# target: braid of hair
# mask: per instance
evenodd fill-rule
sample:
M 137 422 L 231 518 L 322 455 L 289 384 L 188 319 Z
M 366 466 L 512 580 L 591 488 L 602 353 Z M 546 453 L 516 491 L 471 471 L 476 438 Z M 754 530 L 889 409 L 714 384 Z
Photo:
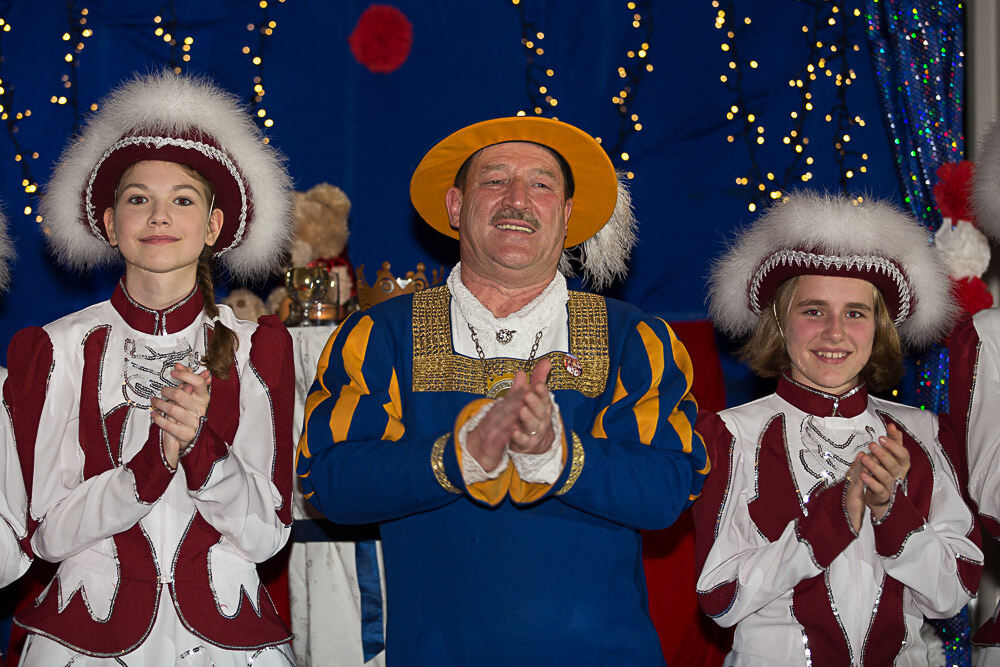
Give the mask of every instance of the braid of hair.
M 213 376 L 223 379 L 228 377 L 230 367 L 234 361 L 239 342 L 235 333 L 216 319 L 213 331 L 206 344 L 206 354 L 202 361 Z M 203 311 L 213 318 L 218 316 L 219 312 L 215 299 L 211 262 L 212 252 L 207 246 L 202 252 L 198 261 L 196 281 L 204 302 Z

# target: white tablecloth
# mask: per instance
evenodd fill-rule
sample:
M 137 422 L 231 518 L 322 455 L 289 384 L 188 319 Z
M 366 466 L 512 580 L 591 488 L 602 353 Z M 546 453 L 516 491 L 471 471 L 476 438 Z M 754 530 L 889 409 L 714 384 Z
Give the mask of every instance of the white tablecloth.
M 302 666 L 360 667 L 364 665 L 383 667 L 385 663 L 384 651 L 365 663 L 363 659 L 361 599 L 355 562 L 355 541 L 296 542 L 291 548 L 289 568 L 289 589 L 293 632 L 295 636 L 293 646 L 297 662 Z M 306 397 L 314 379 L 318 360 L 327 341 L 334 328 L 326 326 L 290 328 L 295 354 L 296 405 L 293 432 L 296 443 L 301 432 Z M 293 519 L 297 522 L 324 519 L 322 515 L 304 499 L 296 477 L 293 502 Z M 380 541 L 376 546 L 382 596 L 383 637 L 385 613 L 384 593 L 385 589 Z

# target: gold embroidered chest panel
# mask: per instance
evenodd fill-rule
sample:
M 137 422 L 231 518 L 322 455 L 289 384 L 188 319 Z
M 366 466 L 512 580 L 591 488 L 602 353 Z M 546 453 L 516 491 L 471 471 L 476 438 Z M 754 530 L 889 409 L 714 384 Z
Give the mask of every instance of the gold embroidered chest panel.
M 488 359 L 486 369 L 482 360 L 457 354 L 453 351 L 450 312 L 450 293 L 446 285 L 417 292 L 413 298 L 412 332 L 413 338 L 413 372 L 412 391 L 417 392 L 442 392 L 455 391 L 486 395 L 486 377 L 502 373 L 513 373 L 525 367 L 525 360 L 506 358 Z M 570 290 L 568 304 L 569 355 L 561 351 L 552 351 L 539 358 L 547 358 L 553 363 L 547 384 L 550 390 L 575 390 L 590 398 L 598 397 L 606 389 L 609 367 L 607 310 L 603 297 Z M 568 367 L 580 369 L 579 376 L 571 373 Z

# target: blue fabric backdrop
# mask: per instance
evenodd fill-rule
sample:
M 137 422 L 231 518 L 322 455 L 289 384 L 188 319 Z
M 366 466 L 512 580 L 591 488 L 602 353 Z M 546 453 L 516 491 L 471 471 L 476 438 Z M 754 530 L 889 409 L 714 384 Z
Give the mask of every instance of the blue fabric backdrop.
M 266 133 L 285 154 L 298 189 L 326 180 L 343 188 L 353 200 L 350 252 L 354 264 L 365 263 L 369 278 L 382 259 L 401 272 L 422 260 L 433 266 L 453 263 L 457 245 L 424 227 L 408 202 L 409 176 L 426 149 L 449 132 L 471 122 L 530 109 L 519 9 L 509 0 L 399 0 L 395 4 L 414 25 L 413 53 L 393 74 L 372 74 L 352 57 L 346 40 L 368 2 L 275 1 L 264 11 L 255 3 L 220 0 L 54 2 L 0 1 L 0 15 L 12 28 L 0 34 L 0 80 L 13 97 L 8 113 L 31 108 L 32 115 L 17 122 L 15 137 L 24 151 L 40 155 L 28 163 L 33 177 L 43 185 L 75 122 L 70 106 L 49 103 L 50 96 L 67 94 L 59 78 L 69 72 L 62 34 L 72 27 L 70 9 L 88 8 L 87 27 L 93 30 L 78 58 L 77 84 L 73 89 L 83 110 L 132 72 L 158 68 L 167 62 L 171 48 L 154 35 L 153 17 L 175 8 L 179 35 L 194 37 L 188 70 L 208 74 L 239 95 L 249 97 L 256 70 L 241 48 L 249 44 L 257 54 L 258 36 L 246 26 L 259 23 L 264 12 L 278 23 L 263 54 L 264 107 L 275 123 Z M 611 141 L 621 124 L 612 98 L 622 86 L 617 71 L 645 38 L 653 67 L 629 99 L 644 128 L 625 141 L 641 235 L 629 278 L 614 293 L 668 319 L 704 318 L 705 274 L 734 228 L 751 220 L 748 188 L 735 183 L 751 165 L 738 120 L 725 119 L 732 104 L 752 112 L 766 139 L 753 159 L 783 187 L 782 174 L 795 155 L 781 140 L 801 103 L 801 89 L 790 85 L 816 57 L 813 35 L 802 32 L 832 3 L 744 0 L 717 30 L 719 8 L 710 1 L 642 3 L 633 11 L 624 0 L 520 0 L 522 12 L 544 36 L 540 66 L 553 69 L 548 91 L 559 100 L 553 114 Z M 81 279 L 56 268 L 46 255 L 38 225 L 21 211 L 33 203 L 21 186 L 23 176 L 8 133 L 0 127 L 0 190 L 19 250 L 11 292 L 0 300 L 0 345 L 20 327 L 44 323 L 106 297 L 118 275 L 114 270 Z M 879 107 L 862 15 L 847 30 L 848 40 L 861 47 L 847 56 L 857 77 L 847 91 L 848 107 L 866 123 L 851 130 L 851 148 L 867 153 L 866 170 L 849 181 L 852 189 L 898 200 L 896 175 Z M 821 71 L 812 89 L 814 110 L 804 127 L 814 159 L 809 187 L 836 189 L 842 175 L 834 160 L 833 125 L 822 118 L 836 102 L 836 86 Z M 733 76 L 725 31 L 734 25 L 744 25 L 737 35 L 742 96 L 720 83 L 720 75 Z M 743 402 L 760 390 L 736 364 L 729 362 L 730 403 Z M 842 20 L 863 4 L 847 2 L 836 18 Z M 634 14 L 641 12 L 640 29 L 633 27 Z

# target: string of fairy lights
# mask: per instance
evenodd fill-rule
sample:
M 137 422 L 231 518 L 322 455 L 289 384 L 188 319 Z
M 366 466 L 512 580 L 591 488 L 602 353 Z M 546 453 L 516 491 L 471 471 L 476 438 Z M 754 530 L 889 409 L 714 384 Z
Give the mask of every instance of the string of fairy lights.
M 37 209 L 39 197 L 37 180 L 31 175 L 30 161 L 38 159 L 38 152 L 29 152 L 23 148 L 18 136 L 20 128 L 19 124 L 25 119 L 31 117 L 32 113 L 30 109 L 26 108 L 22 111 L 15 111 L 14 94 L 14 86 L 3 78 L 3 65 L 4 61 L 3 50 L 4 37 L 12 32 L 12 25 L 4 18 L 0 16 L 0 121 L 4 122 L 6 131 L 14 149 L 14 160 L 19 166 L 22 178 L 21 185 L 30 202 L 23 209 L 25 216 L 31 216 Z M 36 221 L 41 223 L 41 217 L 36 214 Z
M 21 140 L 21 123 L 32 116 L 31 108 L 16 110 L 14 85 L 5 78 L 3 41 L 14 29 L 8 18 L 0 16 L 0 119 L 13 148 L 13 159 L 20 171 L 22 188 L 28 200 L 22 212 L 39 224 L 44 220 L 38 212 L 40 185 L 32 173 L 32 162 L 39 159 L 39 152 L 27 149 Z M 88 22 L 90 10 L 73 0 L 66 0 L 67 25 L 59 38 L 65 49 L 58 88 L 49 98 L 49 103 L 69 109 L 72 115 L 72 133 L 77 135 L 82 121 L 81 103 L 78 93 L 78 68 L 88 39 L 94 35 L 94 30 Z M 274 125 L 262 103 L 265 92 L 263 83 L 264 73 L 263 55 L 278 24 L 269 14 L 270 3 L 266 0 L 259 0 L 257 4 L 261 13 L 258 21 L 247 24 L 247 31 L 257 34 L 256 44 L 242 46 L 242 52 L 249 56 L 254 72 L 249 100 L 255 120 L 264 131 Z M 168 44 L 167 66 L 179 74 L 191 62 L 194 36 L 190 34 L 183 34 L 175 3 L 170 0 L 153 19 L 152 32 L 156 39 Z M 92 112 L 98 110 L 98 104 L 92 102 L 87 109 Z M 275 0 L 280 5 L 287 0 Z M 262 140 L 266 143 L 270 140 L 266 137 Z
M 160 39 L 170 47 L 167 64 L 176 73 L 181 73 L 190 61 L 194 39 L 192 35 L 181 36 L 178 17 L 175 4 L 172 0 L 166 6 L 164 10 L 153 18 L 154 28 L 153 32 L 154 36 Z
M 653 66 L 648 60 L 653 30 L 650 0 L 639 2 L 630 0 L 625 6 L 631 13 L 632 27 L 636 34 L 637 46 L 626 51 L 624 64 L 617 67 L 617 74 L 621 81 L 621 88 L 611 99 L 618 112 L 620 120 L 615 143 L 608 151 L 610 155 L 618 157 L 624 163 L 631 158 L 625 150 L 625 144 L 632 135 L 641 131 L 643 126 L 637 113 L 632 111 L 643 76 L 653 71 Z M 630 179 L 634 177 L 633 171 L 627 171 L 626 176 Z
M 268 117 L 266 109 L 263 105 L 263 98 L 266 93 L 264 85 L 264 56 L 270 44 L 270 40 L 277 27 L 277 21 L 271 18 L 270 11 L 271 4 L 266 0 L 259 0 L 258 6 L 261 11 L 260 17 L 256 23 L 247 23 L 246 30 L 251 33 L 256 32 L 257 38 L 256 48 L 246 45 L 242 47 L 242 52 L 249 57 L 255 73 L 252 79 L 253 87 L 249 100 L 254 120 L 263 131 L 274 126 L 274 118 Z M 269 143 L 269 137 L 264 137 L 264 143 Z M 286 0 L 278 0 L 278 4 L 283 4 Z
M 801 25 L 801 36 L 809 53 L 803 65 L 793 73 L 788 82 L 789 87 L 798 92 L 797 106 L 788 112 L 790 125 L 781 137 L 782 144 L 788 148 L 783 169 L 769 169 L 764 166 L 764 146 L 768 136 L 758 110 L 751 108 L 745 79 L 761 65 L 756 59 L 741 52 L 740 45 L 753 24 L 750 16 L 737 17 L 734 1 L 712 0 L 712 6 L 716 9 L 715 28 L 726 34 L 720 48 L 729 57 L 728 70 L 719 79 L 733 96 L 733 102 L 726 112 L 726 118 L 738 127 L 725 138 L 730 143 L 741 142 L 749 157 L 749 168 L 743 175 L 736 177 L 736 184 L 747 188 L 748 209 L 752 212 L 781 197 L 792 187 L 812 180 L 816 154 L 831 158 L 838 169 L 840 190 L 849 191 L 849 180 L 866 171 L 867 153 L 852 144 L 854 129 L 866 125 L 862 116 L 850 112 L 847 89 L 857 78 L 848 60 L 849 53 L 859 52 L 861 47 L 850 39 L 855 22 L 861 20 L 860 9 L 846 10 L 844 0 L 802 0 L 813 9 L 812 23 Z M 806 134 L 807 122 L 816 114 L 822 114 L 823 120 L 833 125 L 829 151 L 819 150 Z M 827 109 L 817 110 L 815 93 L 822 84 L 834 85 L 834 100 Z
M 50 103 L 62 106 L 68 106 L 72 113 L 73 119 L 72 131 L 75 136 L 79 130 L 81 117 L 77 92 L 77 71 L 79 66 L 80 56 L 85 47 L 85 40 L 93 36 L 93 31 L 88 25 L 88 17 L 89 11 L 85 6 L 77 9 L 76 4 L 73 0 L 69 0 L 66 5 L 67 29 L 61 36 L 61 41 L 66 44 L 67 50 L 63 58 L 64 64 L 64 72 L 61 76 L 61 87 L 57 94 L 53 94 L 50 98 Z
M 550 92 L 551 81 L 555 75 L 555 70 L 551 67 L 543 67 L 540 58 L 545 52 L 542 45 L 545 35 L 542 31 L 538 30 L 535 24 L 529 17 L 525 9 L 526 4 L 519 0 L 510 0 L 517 9 L 521 26 L 521 44 L 525 51 L 525 65 L 526 93 L 532 104 L 533 113 L 540 116 L 555 108 L 558 104 L 558 100 Z M 517 110 L 517 116 L 526 116 L 525 110 Z M 557 118 L 553 113 L 552 117 Z
M 620 85 L 610 101 L 615 106 L 620 121 L 614 133 L 614 145 L 605 148 L 617 168 L 623 171 L 628 179 L 634 178 L 634 172 L 626 169 L 631 156 L 626 150 L 626 144 L 631 137 L 642 130 L 643 126 L 633 108 L 643 77 L 654 69 L 649 60 L 650 44 L 652 36 L 651 0 L 629 0 L 625 5 L 628 12 L 628 18 L 635 33 L 635 47 L 626 50 L 623 63 L 615 69 Z M 521 27 L 521 44 L 525 51 L 525 82 L 530 111 L 535 115 L 558 119 L 555 110 L 559 102 L 553 93 L 555 70 L 553 66 L 545 63 L 544 33 L 528 15 L 527 0 L 511 0 L 512 5 L 517 8 Z M 526 110 L 517 110 L 517 116 L 528 115 Z M 603 138 L 597 135 L 596 140 L 603 144 Z

